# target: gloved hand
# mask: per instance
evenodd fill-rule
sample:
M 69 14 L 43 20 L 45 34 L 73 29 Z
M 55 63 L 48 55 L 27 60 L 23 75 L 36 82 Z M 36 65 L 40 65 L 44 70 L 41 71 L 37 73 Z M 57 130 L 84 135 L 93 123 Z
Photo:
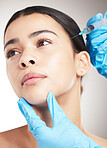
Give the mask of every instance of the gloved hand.
M 89 52 L 90 56 L 91 62 L 93 65 L 94 66 L 95 66 L 98 72 L 102 75 L 107 78 L 107 25 L 103 25 L 105 26 L 102 26 L 94 31 L 93 31 L 87 35 L 87 39 L 86 37 L 87 43 L 87 51 Z M 88 21 L 87 26 L 91 25 L 93 23 L 102 19 L 103 17 L 103 15 L 100 13 L 98 13 L 98 14 L 94 16 Z M 106 18 L 107 20 L 107 11 L 104 16 L 105 19 Z
M 53 123 L 53 127 L 51 128 L 47 127 L 44 121 L 42 121 L 38 115 L 37 115 L 33 109 L 23 98 L 19 99 L 18 103 L 19 107 L 20 110 L 26 119 L 29 126 L 30 130 L 35 138 L 36 138 L 39 148 L 102 148 L 102 146 L 98 146 L 93 140 L 89 138 L 79 130 L 79 128 L 74 125 L 68 118 L 62 110 L 58 104 L 52 92 L 50 92 L 47 98 L 48 106 L 52 119 Z

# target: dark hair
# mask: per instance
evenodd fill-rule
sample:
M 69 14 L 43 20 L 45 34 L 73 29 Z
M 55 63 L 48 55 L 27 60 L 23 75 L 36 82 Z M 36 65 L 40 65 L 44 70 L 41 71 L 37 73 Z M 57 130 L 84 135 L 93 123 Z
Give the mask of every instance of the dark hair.
M 74 37 L 75 35 L 79 34 L 80 30 L 78 26 L 74 20 L 70 17 L 64 13 L 52 8 L 47 7 L 43 6 L 31 6 L 33 7 L 28 7 L 19 11 L 14 14 L 13 15 L 8 22 L 5 29 L 4 34 L 4 38 L 5 36 L 5 34 L 8 27 L 12 22 L 21 16 L 29 15 L 35 13 L 45 14 L 50 16 L 55 20 L 61 25 L 62 25 L 62 26 L 68 34 L 70 38 Z M 72 39 L 72 43 L 74 46 L 74 48 L 75 52 L 79 52 L 87 50 L 86 49 L 86 47 L 82 36 L 78 36 L 78 37 Z

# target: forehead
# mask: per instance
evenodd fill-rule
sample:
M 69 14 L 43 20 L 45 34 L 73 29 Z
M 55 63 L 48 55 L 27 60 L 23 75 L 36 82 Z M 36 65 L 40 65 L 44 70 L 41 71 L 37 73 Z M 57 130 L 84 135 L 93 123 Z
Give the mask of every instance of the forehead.
M 47 15 L 43 14 L 35 13 L 34 14 L 23 16 L 20 17 L 15 20 L 11 23 L 7 29 L 5 36 L 5 41 L 11 38 L 13 38 L 20 35 L 20 33 L 24 33 L 22 34 L 27 35 L 32 32 L 39 30 L 47 29 L 55 32 L 60 35 L 67 36 L 68 38 L 68 35 L 62 26 L 51 17 Z

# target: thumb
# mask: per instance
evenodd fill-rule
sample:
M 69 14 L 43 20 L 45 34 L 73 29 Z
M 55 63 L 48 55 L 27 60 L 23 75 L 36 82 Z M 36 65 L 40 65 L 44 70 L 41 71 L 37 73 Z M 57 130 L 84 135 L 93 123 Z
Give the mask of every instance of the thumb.
M 40 118 L 33 109 L 29 103 L 28 105 L 28 103 L 25 99 L 21 98 L 20 98 L 17 103 L 18 103 L 19 108 L 22 113 L 26 119 L 27 122 L 29 126 L 30 130 L 33 134 L 37 131 L 35 130 L 41 127 L 46 126 L 45 122 L 40 119 Z
M 90 19 L 89 20 L 87 23 L 87 27 L 88 26 L 96 22 L 96 21 L 100 21 L 103 17 L 103 14 L 99 13 L 95 15 Z
M 107 12 L 106 10 L 104 17 L 105 18 L 107 19 Z
M 53 127 L 54 126 L 62 121 L 63 121 L 64 118 L 67 118 L 65 114 L 57 102 L 53 93 L 51 92 L 50 92 L 47 98 L 48 106 L 52 119 L 53 123 Z

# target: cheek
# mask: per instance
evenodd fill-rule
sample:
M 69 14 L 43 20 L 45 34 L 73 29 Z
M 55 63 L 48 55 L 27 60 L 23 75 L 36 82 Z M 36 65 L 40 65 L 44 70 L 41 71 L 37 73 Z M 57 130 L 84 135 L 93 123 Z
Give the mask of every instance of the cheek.
M 49 70 L 50 68 L 48 75 L 49 73 L 49 76 L 51 80 L 50 82 L 52 83 L 51 86 L 52 86 L 52 90 L 55 91 L 54 94 L 57 90 L 57 95 L 60 92 L 61 93 L 65 91 L 71 87 L 71 84 L 75 74 L 75 65 L 74 65 L 75 63 L 74 62 L 73 55 L 70 50 L 70 52 L 63 51 L 65 52 L 60 52 L 56 54 L 49 59 L 48 68 Z
M 14 70 L 13 65 L 12 65 L 8 62 L 6 65 L 6 72 L 9 80 L 12 84 L 12 81 L 14 81 L 14 79 L 16 72 L 14 73 L 13 74 Z
M 6 63 L 6 72 L 9 80 L 16 94 L 19 96 L 19 92 L 18 94 L 20 88 L 19 81 L 17 78 L 18 78 L 18 70 L 15 66 L 15 63 L 14 65 L 9 63 Z

